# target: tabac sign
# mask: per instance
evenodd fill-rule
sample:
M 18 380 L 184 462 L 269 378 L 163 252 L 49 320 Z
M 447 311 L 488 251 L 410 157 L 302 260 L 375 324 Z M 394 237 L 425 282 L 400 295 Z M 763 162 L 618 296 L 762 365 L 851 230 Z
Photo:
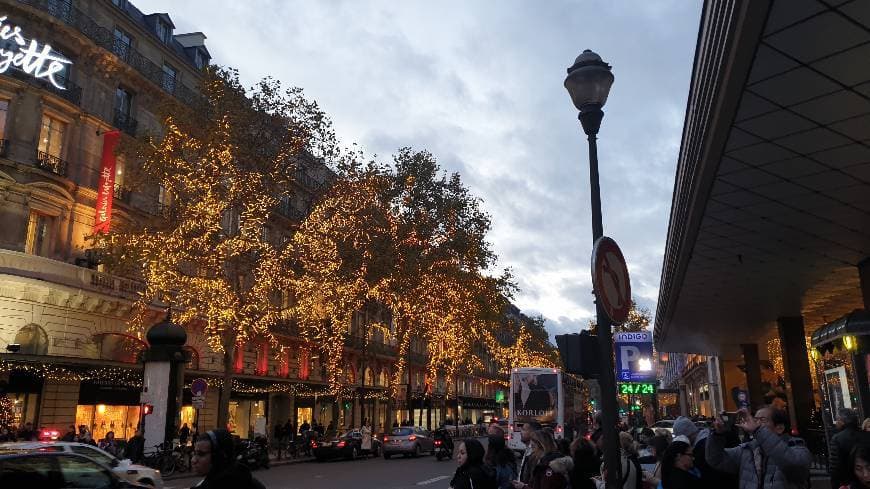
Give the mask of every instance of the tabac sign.
M 66 89 L 55 77 L 66 69 L 73 62 L 54 52 L 49 44 L 43 44 L 40 49 L 40 43 L 33 38 L 28 42 L 23 35 L 20 27 L 7 22 L 7 16 L 0 16 L 0 73 L 4 73 L 14 67 L 35 78 L 46 80 L 59 89 Z

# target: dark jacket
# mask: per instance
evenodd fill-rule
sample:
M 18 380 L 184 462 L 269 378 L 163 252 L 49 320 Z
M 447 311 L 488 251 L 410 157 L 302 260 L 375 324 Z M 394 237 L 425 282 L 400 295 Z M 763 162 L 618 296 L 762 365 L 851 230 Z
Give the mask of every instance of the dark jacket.
M 496 485 L 495 476 L 487 466 L 482 465 L 467 465 L 458 467 L 451 481 L 450 487 L 453 489 L 496 489 Z
M 544 456 L 533 469 L 531 479 L 528 484 L 531 489 L 564 489 L 569 488 L 569 475 L 573 468 L 573 461 L 571 457 L 565 456 L 558 452 L 554 452 Z
M 265 486 L 253 477 L 248 469 L 242 465 L 233 463 L 227 469 L 214 474 L 210 474 L 197 485 L 192 487 L 198 489 L 265 489 Z
M 861 436 L 861 432 L 856 425 L 847 425 L 831 438 L 829 462 L 829 471 L 832 488 L 837 489 L 852 479 L 852 475 L 849 469 L 849 459 L 852 450 Z
M 700 473 L 700 481 L 705 489 L 731 489 L 737 486 L 737 476 L 733 474 L 717 470 L 708 464 L 706 458 L 706 437 L 710 435 L 705 431 L 704 437 L 697 440 L 693 449 L 694 459 L 694 466 Z M 728 448 L 736 446 L 740 443 L 736 435 L 729 433 L 725 435 L 725 447 Z
M 135 435 L 127 441 L 125 456 L 134 463 L 138 463 L 142 459 L 144 451 L 144 445 L 145 439 L 141 436 Z
M 662 489 L 693 489 L 706 486 L 701 484 L 701 479 L 692 473 L 681 469 L 673 468 L 667 475 L 667 485 L 662 479 Z

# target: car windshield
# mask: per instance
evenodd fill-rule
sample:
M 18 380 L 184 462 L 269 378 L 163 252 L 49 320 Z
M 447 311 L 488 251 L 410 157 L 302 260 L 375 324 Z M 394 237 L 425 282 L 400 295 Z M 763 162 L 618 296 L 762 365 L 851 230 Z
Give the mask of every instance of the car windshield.
M 394 429 L 393 429 L 391 434 L 394 436 L 408 436 L 412 434 L 414 429 L 410 428 L 396 428 Z

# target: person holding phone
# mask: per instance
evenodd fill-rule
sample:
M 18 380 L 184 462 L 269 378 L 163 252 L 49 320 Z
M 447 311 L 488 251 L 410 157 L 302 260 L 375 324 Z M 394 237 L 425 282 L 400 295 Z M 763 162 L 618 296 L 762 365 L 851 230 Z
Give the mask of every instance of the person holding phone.
M 735 424 L 753 437 L 753 440 L 731 448 L 726 448 L 727 427 L 721 419 L 715 419 L 714 424 L 715 433 L 707 438 L 706 453 L 706 460 L 713 467 L 721 471 L 738 474 L 740 489 L 798 489 L 804 487 L 809 475 L 809 467 L 813 459 L 801 438 L 791 437 L 788 433 L 788 415 L 783 411 L 770 407 L 760 408 L 753 417 L 744 411 Z

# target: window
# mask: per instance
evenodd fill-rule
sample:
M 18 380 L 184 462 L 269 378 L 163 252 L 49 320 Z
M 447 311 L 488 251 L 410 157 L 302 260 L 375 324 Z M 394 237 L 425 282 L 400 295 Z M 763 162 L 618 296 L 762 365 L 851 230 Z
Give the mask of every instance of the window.
M 123 8 L 126 6 L 127 2 L 127 0 L 112 0 L 112 3 L 116 6 L 122 8 Z
M 127 61 L 132 48 L 132 40 L 129 34 L 123 30 L 116 27 L 114 30 L 113 53 L 122 59 Z
M 5 127 L 8 113 L 9 101 L 7 100 L 0 99 L 0 140 L 5 139 Z
M 113 487 L 113 480 L 106 470 L 95 462 L 83 457 L 63 456 L 59 458 L 61 469 L 65 483 L 64 487 L 87 488 L 108 488 Z
M 124 116 L 125 119 L 130 117 L 132 106 L 132 94 L 124 88 L 120 87 L 116 88 L 115 101 L 115 108 L 117 113 Z
M 207 63 L 206 58 L 204 54 L 201 49 L 196 49 L 194 57 L 195 65 L 200 69 L 204 68 Z
M 163 68 L 163 89 L 171 93 L 175 91 L 177 76 L 177 70 L 170 65 L 164 63 Z
M 172 28 L 165 22 L 158 18 L 155 27 L 157 36 L 161 41 L 165 43 L 169 43 L 171 39 L 172 35 Z
M 72 452 L 78 454 L 83 455 L 107 466 L 111 466 L 115 459 L 101 450 L 87 446 L 77 445 L 72 445 L 71 448 Z
M 22 346 L 19 352 L 23 355 L 47 355 L 48 351 L 48 336 L 44 329 L 38 324 L 32 323 L 22 327 L 16 334 L 13 342 Z
M 117 155 L 115 167 L 116 167 L 115 183 L 116 188 L 124 188 L 124 177 L 125 163 L 125 159 L 123 155 Z
M 26 253 L 41 256 L 48 256 L 51 248 L 51 238 L 53 230 L 54 218 L 36 212 L 32 212 L 29 217 L 26 245 Z
M 23 456 L 19 457 L 8 458 L 0 462 L 0 487 L 61 487 L 61 483 L 54 457 L 30 457 Z
M 58 158 L 62 158 L 62 154 L 64 139 L 64 135 L 66 127 L 66 123 L 48 115 L 43 115 L 42 124 L 38 149 L 39 151 Z

